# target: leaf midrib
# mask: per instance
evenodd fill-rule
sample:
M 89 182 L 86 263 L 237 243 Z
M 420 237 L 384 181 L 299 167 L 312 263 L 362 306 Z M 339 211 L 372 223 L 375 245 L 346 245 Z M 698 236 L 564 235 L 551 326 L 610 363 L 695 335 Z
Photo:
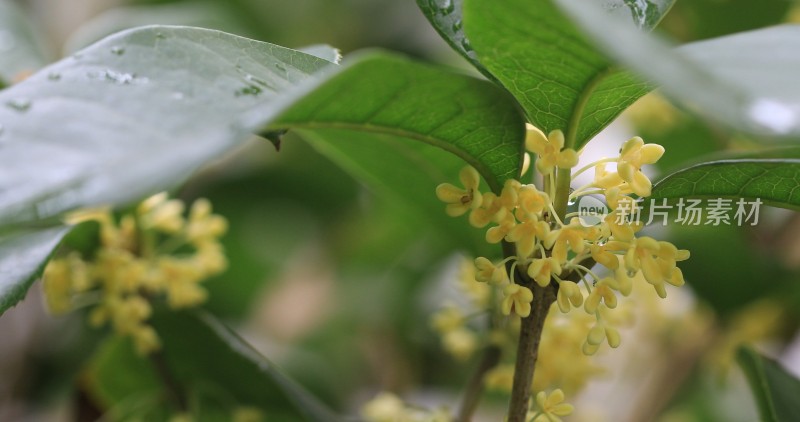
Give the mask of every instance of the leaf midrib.
M 305 121 L 304 122 L 280 123 L 268 125 L 267 130 L 314 129 L 341 129 L 396 136 L 420 141 L 439 148 L 454 154 L 476 169 L 484 178 L 492 191 L 499 193 L 502 187 L 492 174 L 490 170 L 483 165 L 480 161 L 474 160 L 471 156 L 455 146 L 453 143 L 442 140 L 438 138 L 411 131 L 366 123 L 333 122 Z

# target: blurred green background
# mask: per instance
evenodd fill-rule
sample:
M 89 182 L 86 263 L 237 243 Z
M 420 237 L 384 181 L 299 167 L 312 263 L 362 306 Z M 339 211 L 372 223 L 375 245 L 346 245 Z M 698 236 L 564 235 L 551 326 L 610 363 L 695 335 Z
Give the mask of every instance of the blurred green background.
M 435 183 L 456 179 L 456 169 L 430 184 L 410 187 L 421 195 L 418 203 L 363 175 L 369 169 L 349 167 L 340 154 L 348 152 L 379 161 L 392 152 L 389 147 L 370 150 L 353 134 L 353 144 L 332 153 L 323 141 L 288 135 L 278 153 L 270 144 L 257 139 L 204 170 L 175 193 L 182 199 L 210 198 L 217 212 L 227 217 L 231 227 L 224 241 L 230 261 L 229 271 L 207 283 L 211 293 L 206 308 L 230 323 L 257 348 L 333 409 L 352 414 L 380 390 L 392 390 L 421 405 L 457 404 L 460 390 L 478 358 L 459 363 L 444 353 L 427 319 L 446 300 L 465 301 L 453 283 L 460 254 L 476 251 L 471 240 L 480 235 L 462 219 L 445 225 L 428 213 Z M 800 221 L 795 214 L 764 209 L 760 226 L 728 229 L 687 228 L 670 230 L 671 241 L 692 251 L 692 259 L 682 266 L 692 294 L 672 295 L 663 313 L 671 322 L 625 340 L 627 349 L 611 353 L 603 361 L 616 376 L 597 381 L 574 403 L 582 410 L 571 420 L 747 421 L 756 414 L 740 375 L 735 372 L 723 377 L 713 354 L 736 333 L 742 334 L 741 321 L 756 319 L 756 327 L 740 341 L 758 341 L 796 370 L 800 367 L 800 343 L 794 340 L 800 291 L 797 269 L 800 265 Z M 293 48 L 322 42 L 340 48 L 345 56 L 363 48 L 385 48 L 449 66 L 467 68 L 429 26 L 413 0 L 246 0 L 214 1 L 32 0 L 21 3 L 32 15 L 54 60 L 116 31 L 145 24 L 177 24 L 209 27 Z M 0 319 L 4 339 L 0 348 L 0 421 L 69 420 L 88 404 L 78 367 L 94 357 L 97 333 L 82 330 L 79 318 L 53 319 L 45 315 L 37 294 L 30 294 L 26 302 Z M 624 128 L 665 146 L 668 152 L 659 165 L 662 172 L 707 153 L 753 148 L 759 141 L 728 133 L 667 105 L 644 105 L 623 120 Z M 660 30 L 682 43 L 780 23 L 799 15 L 795 3 L 785 0 L 679 0 Z M 661 392 L 651 411 L 638 409 L 634 400 L 609 397 L 654 389 Z M 486 403 L 481 420 L 497 421 L 506 401 L 502 394 L 493 394 Z M 660 385 L 659 367 L 681 365 L 679 385 Z M 757 312 L 763 300 L 786 311 L 779 319 L 770 319 Z M 413 169 L 415 164 L 393 155 L 390 161 L 399 168 Z M 667 351 L 685 345 L 687 356 Z M 646 380 L 633 376 L 638 370 L 653 375 Z M 132 372 L 117 368 L 121 378 Z M 642 357 L 651 348 L 661 352 Z M 704 344 L 710 332 L 714 344 Z

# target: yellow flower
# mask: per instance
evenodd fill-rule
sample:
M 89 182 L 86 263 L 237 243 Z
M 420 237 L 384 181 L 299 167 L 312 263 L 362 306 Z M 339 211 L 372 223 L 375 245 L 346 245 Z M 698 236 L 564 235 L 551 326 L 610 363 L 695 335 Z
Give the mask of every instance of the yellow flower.
M 611 241 L 603 244 L 594 244 L 590 246 L 591 257 L 598 263 L 609 269 L 614 270 L 619 266 L 619 261 L 617 255 L 613 253 L 613 246 L 619 244 L 620 242 Z
M 444 334 L 462 327 L 464 320 L 464 315 L 457 307 L 450 305 L 440 310 L 433 315 L 431 319 L 431 326 L 440 333 Z
M 525 221 L 516 225 L 510 230 L 505 239 L 516 244 L 517 257 L 525 258 L 531 256 L 535 250 L 538 240 L 546 238 L 550 233 L 549 225 L 543 221 L 537 221 L 536 216 L 531 214 L 529 218 Z
M 517 225 L 517 222 L 513 215 L 508 212 L 499 223 L 498 226 L 493 227 L 487 230 L 485 238 L 487 242 L 493 244 L 501 242 Z
M 260 422 L 264 420 L 264 415 L 262 411 L 258 408 L 242 406 L 234 409 L 232 417 L 232 422 Z
M 531 303 L 533 299 L 533 294 L 531 290 L 526 287 L 516 284 L 509 284 L 503 289 L 504 297 L 501 303 L 501 310 L 504 315 L 510 315 L 512 310 L 521 317 L 529 317 L 531 310 Z
M 597 283 L 587 297 L 584 306 L 585 311 L 590 314 L 594 314 L 602 300 L 608 308 L 615 308 L 617 305 L 617 298 L 613 287 L 616 287 L 616 281 L 612 278 L 604 278 Z
M 465 328 L 459 328 L 445 333 L 442 342 L 444 349 L 454 357 L 460 361 L 464 361 L 470 358 L 479 346 L 477 337 L 473 332 Z
M 502 203 L 495 194 L 491 192 L 488 192 L 482 195 L 482 199 L 481 206 L 472 210 L 469 217 L 469 221 L 472 226 L 478 228 L 482 228 L 491 222 L 500 222 L 506 214 L 507 210 L 503 208 Z
M 622 190 L 630 190 L 626 183 L 617 172 L 609 172 L 606 168 L 606 162 L 596 164 L 593 185 L 596 187 L 607 190 L 613 189 Z
M 550 202 L 549 196 L 544 192 L 539 191 L 534 185 L 524 185 L 519 189 L 518 196 L 518 206 L 523 212 L 537 214 L 542 212 L 547 209 Z
M 569 148 L 563 150 L 565 141 L 563 132 L 560 130 L 553 130 L 546 138 L 542 131 L 531 125 L 527 125 L 526 148 L 539 156 L 536 162 L 536 168 L 544 175 L 549 175 L 557 167 L 563 169 L 568 169 L 574 167 L 578 161 L 578 156 L 576 151 Z
M 579 286 L 572 281 L 564 280 L 559 283 L 559 289 L 557 295 L 557 304 L 562 313 L 568 313 L 571 305 L 575 307 L 580 307 L 583 303 L 584 298 Z
M 621 178 L 629 184 L 633 192 L 642 197 L 650 196 L 652 183 L 641 171 L 641 167 L 646 164 L 652 164 L 658 161 L 664 152 L 664 148 L 660 145 L 656 144 L 645 144 L 641 137 L 635 137 L 625 143 L 622 147 L 617 167 L 617 170 Z
M 504 264 L 495 265 L 486 258 L 482 257 L 475 258 L 475 265 L 476 271 L 475 276 L 475 280 L 479 282 L 486 282 L 495 285 L 502 285 L 508 282 L 509 278 L 505 268 Z
M 605 323 L 597 322 L 590 330 L 587 336 L 586 341 L 587 344 L 593 346 L 599 346 L 603 341 L 607 341 L 610 347 L 617 348 L 620 344 L 621 338 L 617 329 L 608 325 Z
M 211 202 L 204 198 L 196 200 L 192 205 L 186 229 L 186 237 L 189 242 L 195 244 L 201 244 L 210 242 L 224 235 L 227 230 L 227 222 L 225 218 L 221 216 L 212 214 Z
M 440 184 L 436 189 L 436 195 L 442 201 L 448 204 L 446 208 L 446 213 L 450 216 L 456 217 L 464 214 L 471 209 L 477 209 L 481 204 L 482 197 L 479 191 L 480 177 L 477 171 L 471 167 L 465 167 L 460 171 L 459 178 L 464 188 L 459 188 L 451 184 L 447 183 Z
M 158 335 L 152 327 L 145 325 L 140 325 L 131 333 L 136 351 L 140 355 L 146 355 L 160 348 L 161 344 Z
M 583 226 L 578 218 L 573 218 L 569 224 L 558 229 L 551 231 L 547 237 L 544 245 L 552 248 L 552 256 L 562 263 L 567 261 L 568 248 L 577 253 L 583 252 L 585 247 L 585 239 L 589 233 L 586 227 Z
M 392 393 L 381 393 L 362 407 L 361 414 L 368 422 L 401 422 L 405 419 L 406 415 L 405 405 L 401 399 Z
M 185 221 L 182 215 L 184 208 L 184 204 L 179 200 L 169 200 L 167 192 L 162 192 L 148 198 L 141 203 L 137 209 L 140 216 L 142 228 L 146 230 L 152 229 L 171 234 L 179 232 L 183 228 Z
M 484 381 L 487 389 L 496 391 L 509 392 L 512 390 L 514 371 L 514 365 L 503 364 L 505 365 L 499 365 L 487 372 Z
M 574 410 L 573 406 L 563 401 L 565 400 L 564 392 L 560 389 L 556 389 L 549 395 L 543 391 L 536 394 L 536 403 L 540 412 L 539 416 L 537 416 L 532 422 L 557 422 L 561 421 L 560 416 L 566 416 L 571 414 Z
M 540 286 L 544 287 L 550 284 L 551 279 L 553 275 L 560 275 L 562 271 L 562 267 L 560 263 L 556 258 L 550 257 L 542 258 L 533 259 L 527 270 L 527 274 L 537 282 Z
M 66 259 L 53 259 L 47 266 L 42 277 L 43 286 L 47 306 L 50 312 L 54 314 L 63 314 L 69 312 L 72 308 L 71 294 L 72 292 L 72 284 L 70 266 Z
M 68 216 L 67 220 L 74 223 L 91 220 L 98 221 L 100 246 L 95 252 L 91 261 L 85 260 L 75 251 L 62 258 L 52 260 L 45 270 L 45 290 L 51 309 L 65 311 L 70 309 L 73 294 L 96 293 L 100 298 L 99 304 L 90 310 L 88 318 L 90 325 L 98 327 L 109 322 L 117 333 L 131 337 L 139 353 L 146 354 L 160 347 L 157 334 L 146 322 L 152 312 L 150 298 L 163 292 L 171 308 L 179 308 L 198 305 L 206 299 L 208 293 L 198 284 L 206 278 L 222 272 L 227 264 L 223 249 L 217 238 L 227 230 L 224 218 L 211 214 L 211 205 L 205 200 L 198 200 L 191 208 L 188 225 L 182 215 L 183 202 L 169 199 L 164 192 L 144 200 L 137 208 L 138 219 L 131 215 L 123 215 L 117 224 L 108 208 L 79 211 Z M 163 254 L 160 249 L 174 250 L 184 246 L 191 246 L 195 251 L 172 256 Z

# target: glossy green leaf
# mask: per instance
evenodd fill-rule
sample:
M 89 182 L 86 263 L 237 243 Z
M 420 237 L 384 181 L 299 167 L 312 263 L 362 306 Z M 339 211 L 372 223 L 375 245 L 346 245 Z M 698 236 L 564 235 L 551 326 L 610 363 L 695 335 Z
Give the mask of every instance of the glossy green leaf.
M 394 199 L 410 213 L 419 217 L 434 231 L 450 240 L 454 248 L 464 249 L 477 256 L 489 256 L 499 253 L 499 247 L 485 242 L 485 230 L 476 229 L 468 224 L 466 217 L 454 218 L 447 216 L 444 211 L 445 205 L 435 195 L 435 187 L 442 182 L 457 183 L 458 174 L 464 162 L 453 156 L 423 143 L 412 143 L 400 138 L 389 135 L 378 135 L 338 129 L 304 130 L 297 132 L 320 152 L 328 157 L 379 194 Z M 385 161 L 384 157 L 393 157 Z
M 582 35 L 578 29 L 558 10 L 551 0 L 464 0 L 464 28 L 480 63 L 488 69 L 516 98 L 525 110 L 531 122 L 546 132 L 556 129 L 563 129 L 571 146 L 581 147 L 637 99 L 650 91 L 651 87 L 616 67 Z M 670 8 L 672 0 L 640 2 L 617 0 L 607 6 L 616 14 L 627 15 L 623 24 L 636 34 L 653 27 Z
M 47 63 L 36 36 L 33 25 L 23 11 L 11 0 L 0 0 L 0 89 L 10 84 L 25 73 L 36 71 Z
M 750 348 L 742 347 L 737 352 L 737 360 L 746 375 L 756 400 L 762 422 L 791 422 L 800 420 L 800 384 L 800 380 L 786 371 L 778 362 L 762 356 Z
M 523 156 L 524 122 L 511 97 L 491 83 L 436 67 L 414 62 L 392 55 L 377 54 L 353 60 L 343 66 L 343 70 L 319 81 L 307 88 L 312 93 L 301 98 L 271 124 L 272 129 L 290 128 L 309 129 L 338 128 L 370 132 L 417 140 L 449 151 L 477 169 L 484 177 L 492 190 L 499 191 L 506 179 L 519 177 Z M 256 120 L 265 120 L 257 112 Z
M 494 191 L 520 172 L 524 131 L 523 121 L 510 97 L 491 83 L 394 56 L 380 54 L 364 56 L 339 67 L 312 55 L 211 30 L 179 27 L 147 27 L 114 35 L 0 93 L 0 202 L 0 225 L 29 220 L 55 220 L 61 213 L 83 206 L 126 203 L 178 184 L 200 166 L 235 147 L 280 115 L 279 128 L 314 128 L 335 127 L 390 134 L 435 145 L 454 154 L 478 169 Z
M 77 207 L 106 203 L 116 204 L 128 202 L 177 184 L 204 163 L 219 156 L 248 138 L 254 128 L 237 124 L 238 117 L 256 106 L 269 104 L 314 73 L 331 65 L 328 61 L 292 50 L 215 31 L 180 27 L 146 27 L 115 35 L 45 69 L 21 83 L 0 92 L 0 122 L 4 127 L 0 142 L 0 222 L 50 218 Z
M 40 274 L 45 261 L 51 254 L 70 228 L 62 226 L 48 228 L 18 230 L 6 233 L 0 234 L 0 315 L 23 299 L 33 282 Z
M 340 63 L 343 57 L 340 50 L 336 48 L 326 44 L 316 44 L 300 48 L 299 50 L 305 53 L 310 54 L 336 64 Z
M 789 209 L 800 209 L 800 159 L 790 158 L 743 158 L 707 162 L 698 164 L 669 174 L 654 185 L 651 197 L 655 199 L 688 197 L 699 198 L 734 198 L 759 199 L 766 204 Z
M 478 70 L 490 79 L 494 79 L 494 76 L 482 66 L 463 29 L 463 6 L 464 0 L 417 0 L 417 5 L 433 27 L 446 42 L 458 53 L 466 59 Z
M 732 35 L 690 44 L 674 49 L 664 40 L 654 36 L 647 36 L 623 24 L 619 17 L 610 15 L 597 6 L 582 0 L 555 0 L 586 32 L 590 37 L 610 55 L 653 82 L 661 85 L 664 92 L 704 115 L 722 122 L 737 129 L 764 136 L 800 136 L 800 86 L 796 82 L 800 67 L 800 57 L 796 53 L 800 48 L 800 25 L 785 25 Z
M 386 132 L 434 144 L 455 153 L 480 170 L 494 188 L 517 174 L 521 161 L 523 129 L 521 119 L 506 95 L 490 83 L 384 54 L 359 59 L 340 67 L 311 55 L 210 30 L 175 27 L 147 27 L 118 34 L 46 69 L 22 83 L 0 93 L 0 123 L 5 126 L 0 141 L 4 153 L 0 158 L 0 221 L 44 219 L 80 206 L 127 202 L 178 183 L 203 164 L 239 144 L 296 101 L 282 120 L 283 126 L 344 126 L 367 131 Z M 315 73 L 326 68 L 334 75 L 303 85 Z

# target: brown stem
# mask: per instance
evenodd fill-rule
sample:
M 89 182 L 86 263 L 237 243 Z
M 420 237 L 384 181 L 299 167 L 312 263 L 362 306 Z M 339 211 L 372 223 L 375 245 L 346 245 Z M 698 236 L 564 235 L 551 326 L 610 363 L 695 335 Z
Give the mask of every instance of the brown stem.
M 482 359 L 469 381 L 457 416 L 454 422 L 470 422 L 478 406 L 484 390 L 484 379 L 486 374 L 499 363 L 502 351 L 499 347 L 492 345 L 485 349 Z
M 522 319 L 515 366 L 511 399 L 509 405 L 508 422 L 525 422 L 528 410 L 528 405 L 531 394 L 531 386 L 535 367 L 538 357 L 538 350 L 545 321 L 550 306 L 555 300 L 555 284 L 543 288 L 525 276 L 525 286 L 532 289 L 534 296 L 531 313 L 528 317 Z

